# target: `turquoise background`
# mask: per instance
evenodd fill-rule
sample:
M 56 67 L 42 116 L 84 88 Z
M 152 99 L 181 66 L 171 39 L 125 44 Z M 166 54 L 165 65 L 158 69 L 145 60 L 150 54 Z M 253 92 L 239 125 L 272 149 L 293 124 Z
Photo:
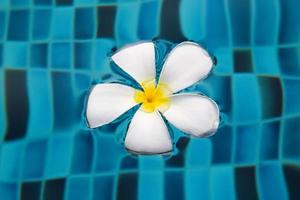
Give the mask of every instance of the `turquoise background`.
M 52 200 L 69 199 L 73 200 L 130 199 L 187 199 L 239 199 L 243 200 L 264 199 L 300 199 L 300 59 L 300 0 L 111 0 L 0 0 L 0 200 L 35 200 L 39 199 Z M 186 40 L 193 40 L 204 46 L 216 59 L 216 66 L 210 77 L 188 90 L 202 92 L 216 101 L 222 110 L 222 125 L 214 137 L 202 139 L 190 139 L 186 137 L 174 140 L 177 149 L 172 157 L 150 156 L 131 157 L 119 143 L 124 126 L 118 123 L 93 131 L 86 128 L 83 116 L 85 97 L 91 85 L 101 81 L 126 80 L 111 68 L 108 57 L 113 51 L 129 43 L 151 39 L 171 41 L 159 45 L 162 58 L 167 53 L 171 45 Z M 182 134 L 172 127 L 175 135 Z M 125 118 L 123 123 L 130 121 Z

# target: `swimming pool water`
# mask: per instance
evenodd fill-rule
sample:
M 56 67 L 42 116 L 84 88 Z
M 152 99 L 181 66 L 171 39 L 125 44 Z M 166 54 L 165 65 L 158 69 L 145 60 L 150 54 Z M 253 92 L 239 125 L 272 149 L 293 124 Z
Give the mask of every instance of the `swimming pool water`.
M 296 0 L 0 0 L 0 200 L 36 200 L 41 199 L 52 200 L 69 199 L 73 200 L 128 199 L 189 199 L 300 199 L 300 22 L 300 1 Z M 205 46 L 218 62 L 210 77 L 196 85 L 192 90 L 201 91 L 216 101 L 221 108 L 223 124 L 213 137 L 202 139 L 179 138 L 176 144 L 177 150 L 172 157 L 150 156 L 131 157 L 118 142 L 123 138 L 119 134 L 125 127 L 117 124 L 92 131 L 86 128 L 83 113 L 86 94 L 92 84 L 102 81 L 122 80 L 111 68 L 107 55 L 126 44 L 156 38 L 176 43 L 187 40 L 193 40 Z

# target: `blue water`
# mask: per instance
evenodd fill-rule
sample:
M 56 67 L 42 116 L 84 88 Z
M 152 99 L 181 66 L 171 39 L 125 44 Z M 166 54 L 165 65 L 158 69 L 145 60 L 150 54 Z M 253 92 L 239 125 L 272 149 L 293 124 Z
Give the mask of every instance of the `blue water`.
M 9 200 L 19 199 L 26 200 L 44 199 L 49 200 L 70 199 L 74 200 L 99 199 L 228 199 L 300 199 L 299 187 L 300 183 L 300 65 L 299 57 L 300 39 L 300 1 L 296 0 L 120 0 L 0 0 L 0 199 Z M 216 67 L 208 78 L 188 90 L 201 92 L 215 100 L 222 110 L 222 126 L 213 137 L 202 139 L 179 138 L 182 133 L 172 127 L 177 149 L 171 157 L 151 156 L 130 157 L 121 144 L 129 118 L 125 117 L 109 126 L 94 130 L 86 128 L 84 110 L 86 95 L 94 83 L 127 80 L 110 65 L 108 57 L 114 51 L 124 45 L 142 40 L 156 40 L 162 55 L 167 53 L 174 44 L 188 39 L 201 44 L 216 58 Z M 163 59 L 161 55 L 157 60 L 158 67 Z

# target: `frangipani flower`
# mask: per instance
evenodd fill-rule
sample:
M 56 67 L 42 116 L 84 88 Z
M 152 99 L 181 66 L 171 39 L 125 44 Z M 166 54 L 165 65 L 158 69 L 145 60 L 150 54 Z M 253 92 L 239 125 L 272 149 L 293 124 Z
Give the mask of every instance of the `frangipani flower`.
M 158 80 L 156 80 L 155 51 L 155 44 L 152 42 L 143 42 L 125 47 L 117 52 L 111 57 L 113 62 L 122 70 L 128 74 L 140 84 L 142 90 L 136 89 L 129 86 L 117 83 L 111 83 L 97 84 L 91 91 L 88 99 L 87 106 L 86 115 L 88 123 L 91 128 L 99 127 L 108 124 L 133 107 L 140 104 L 140 106 L 132 118 L 128 128 L 124 143 L 126 149 L 133 153 L 142 154 L 161 154 L 171 152 L 173 148 L 172 141 L 166 124 L 164 118 L 177 128 L 189 135 L 196 137 L 205 137 L 213 134 L 217 129 L 219 125 L 219 110 L 217 105 L 214 101 L 207 97 L 199 94 L 187 93 L 180 93 L 180 91 L 188 87 L 207 76 L 213 67 L 213 62 L 210 56 L 202 47 L 195 43 L 189 42 L 183 42 L 174 47 L 166 58 Z

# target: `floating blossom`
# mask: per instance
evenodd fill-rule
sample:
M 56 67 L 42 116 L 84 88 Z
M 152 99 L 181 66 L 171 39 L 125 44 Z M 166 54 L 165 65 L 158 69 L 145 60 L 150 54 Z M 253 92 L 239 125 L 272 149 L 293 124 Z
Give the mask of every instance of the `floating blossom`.
M 190 93 L 180 93 L 180 91 L 194 84 L 208 75 L 213 66 L 213 62 L 210 56 L 202 47 L 195 43 L 189 42 L 183 42 L 174 47 L 167 57 L 163 66 L 158 80 L 156 80 L 155 51 L 155 45 L 151 42 L 143 42 L 125 47 L 117 52 L 112 56 L 112 60 L 115 64 L 139 83 L 142 89 L 137 89 L 117 83 L 110 83 L 98 84 L 91 90 L 87 104 L 86 116 L 90 128 L 95 128 L 108 124 L 136 105 L 140 105 L 130 122 L 125 139 L 124 144 L 127 150 L 133 153 L 140 154 L 164 154 L 172 151 L 173 147 L 172 141 L 166 124 L 162 116 L 177 128 L 189 135 L 196 137 L 206 137 L 212 135 L 217 129 L 219 125 L 219 110 L 217 104 L 211 99 L 203 95 Z

